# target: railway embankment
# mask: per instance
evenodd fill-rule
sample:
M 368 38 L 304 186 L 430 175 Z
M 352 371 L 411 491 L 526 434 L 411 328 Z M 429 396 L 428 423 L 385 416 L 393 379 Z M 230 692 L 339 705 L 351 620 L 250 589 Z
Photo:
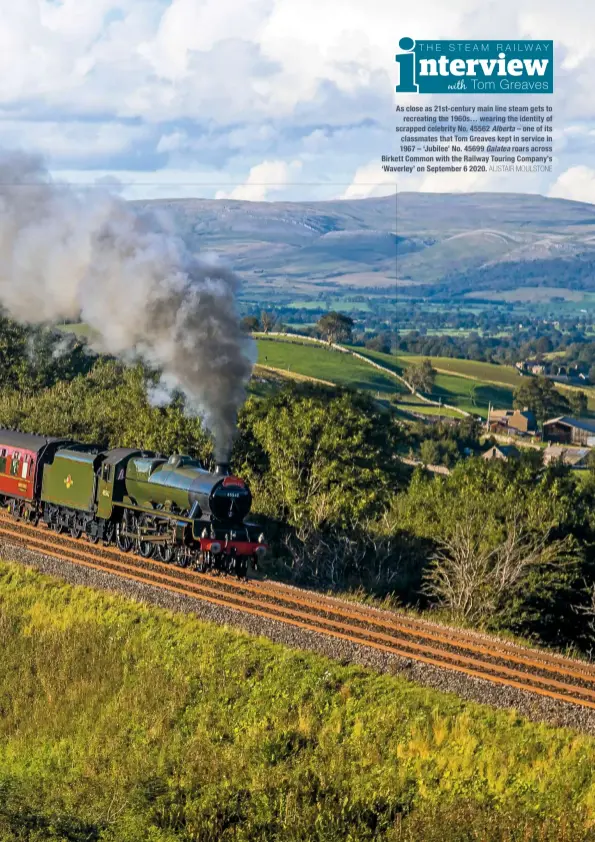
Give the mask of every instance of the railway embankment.
M 5 559 L 12 559 L 75 584 L 101 588 L 164 608 L 193 614 L 208 621 L 231 626 L 294 648 L 319 653 L 341 662 L 360 665 L 383 673 L 398 674 L 420 684 L 498 708 L 514 709 L 526 717 L 595 734 L 595 667 L 589 663 L 519 646 L 481 634 L 460 630 L 269 581 L 246 581 L 194 571 L 127 554 L 115 548 L 91 545 L 84 541 L 2 518 L 0 522 L 0 549 Z

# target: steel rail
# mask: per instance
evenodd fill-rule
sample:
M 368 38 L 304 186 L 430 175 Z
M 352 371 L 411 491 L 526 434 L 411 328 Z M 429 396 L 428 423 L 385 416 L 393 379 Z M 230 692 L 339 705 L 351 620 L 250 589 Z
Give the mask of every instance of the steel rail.
M 586 687 L 574 685 L 493 663 L 483 661 L 443 649 L 397 638 L 386 634 L 288 607 L 285 603 L 298 602 L 295 598 L 281 598 L 281 605 L 232 593 L 224 589 L 232 580 L 202 575 L 195 572 L 173 568 L 169 565 L 151 560 L 150 567 L 160 566 L 169 569 L 169 574 L 145 568 L 141 564 L 132 564 L 102 556 L 109 555 L 109 549 L 89 545 L 84 548 L 73 539 L 52 532 L 53 545 L 46 540 L 51 535 L 29 525 L 18 523 L 15 527 L 39 534 L 39 538 L 28 537 L 22 532 L 0 526 L 0 533 L 36 552 L 65 561 L 155 587 L 236 610 L 270 620 L 276 620 L 308 631 L 327 635 L 395 655 L 526 691 L 595 709 L 595 702 L 589 701 L 587 697 L 595 699 L 595 692 Z M 323 612 L 345 616 L 334 605 L 332 610 L 319 599 Z M 61 547 L 67 552 L 56 552 L 62 544 L 74 543 L 75 547 Z M 536 669 L 544 669 L 544 665 L 538 661 L 529 665 Z M 584 674 L 573 672 L 582 682 L 587 680 Z M 89 555 L 96 555 L 98 563 L 89 561 Z M 247 583 L 233 583 L 245 590 Z M 496 657 L 504 660 L 503 654 L 499 651 Z M 363 617 L 354 612 L 356 616 L 361 623 Z M 362 622 L 370 622 L 366 614 Z M 126 554 L 117 552 L 121 556 L 130 559 Z M 447 645 L 456 646 L 451 639 Z M 214 581 L 219 587 L 213 587 Z
M 300 590 L 299 595 L 280 583 L 254 582 L 240 581 L 231 577 L 224 578 L 181 568 L 153 559 L 139 557 L 138 563 L 146 567 L 155 567 L 176 574 L 181 582 L 185 578 L 194 578 L 215 582 L 218 588 L 250 592 L 260 596 L 268 594 L 275 599 L 293 605 L 316 609 L 332 615 L 354 620 L 386 630 L 390 629 L 410 636 L 433 641 L 446 646 L 452 646 L 472 652 L 564 676 L 595 683 L 595 668 L 590 664 L 574 661 L 537 650 L 524 649 L 509 643 L 504 643 L 500 646 L 473 638 L 473 633 L 450 629 L 438 630 L 428 630 L 426 621 L 400 617 L 396 619 L 380 617 L 378 612 L 345 603 L 338 605 L 338 599 Z M 131 555 L 113 547 L 101 547 L 90 545 L 90 552 L 130 559 Z M 80 541 L 70 536 L 52 532 L 43 532 L 57 543 L 67 542 L 75 547 L 80 547 Z M 37 533 L 41 531 L 31 525 L 19 522 L 18 526 Z M 14 522 L 7 518 L 8 523 Z

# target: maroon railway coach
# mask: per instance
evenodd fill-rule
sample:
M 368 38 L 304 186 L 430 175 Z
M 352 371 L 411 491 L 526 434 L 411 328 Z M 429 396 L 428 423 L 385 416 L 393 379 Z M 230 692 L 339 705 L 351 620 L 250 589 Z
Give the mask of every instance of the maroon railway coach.
M 13 515 L 35 517 L 38 510 L 38 502 L 40 497 L 43 467 L 46 462 L 52 459 L 57 449 L 70 441 L 63 438 L 48 437 L 8 430 L 0 430 L 0 501 L 8 503 Z

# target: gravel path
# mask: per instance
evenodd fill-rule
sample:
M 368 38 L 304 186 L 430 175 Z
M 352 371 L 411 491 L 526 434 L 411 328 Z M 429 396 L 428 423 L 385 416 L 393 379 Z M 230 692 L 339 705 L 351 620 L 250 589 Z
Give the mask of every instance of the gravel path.
M 63 561 L 33 551 L 0 539 L 0 558 L 9 562 L 16 561 L 35 568 L 40 571 L 63 579 L 72 584 L 97 588 L 121 594 L 138 601 L 153 604 L 166 609 L 194 614 L 205 620 L 235 627 L 254 635 L 259 635 L 293 648 L 312 651 L 346 663 L 353 663 L 382 672 L 401 675 L 414 682 L 442 691 L 453 692 L 462 698 L 500 708 L 515 709 L 520 714 L 534 721 L 544 721 L 554 725 L 568 727 L 595 735 L 595 710 L 539 696 L 517 689 L 494 684 L 487 681 L 375 650 L 362 644 L 357 644 L 290 626 L 278 621 L 253 616 L 234 609 L 215 605 L 202 600 L 184 596 Z

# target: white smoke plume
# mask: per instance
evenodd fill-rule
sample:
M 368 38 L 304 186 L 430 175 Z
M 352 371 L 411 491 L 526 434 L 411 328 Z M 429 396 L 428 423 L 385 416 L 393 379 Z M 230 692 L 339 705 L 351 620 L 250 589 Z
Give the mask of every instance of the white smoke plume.
M 96 335 L 91 341 L 96 349 L 126 359 L 136 356 L 163 372 L 158 391 L 161 403 L 163 395 L 177 389 L 184 393 L 188 410 L 201 416 L 214 437 L 217 458 L 224 461 L 229 454 L 239 407 L 243 403 L 255 356 L 253 340 L 241 331 L 236 306 L 239 277 L 213 257 L 198 257 L 153 214 L 138 215 L 126 202 L 105 190 L 80 191 L 66 184 L 54 183 L 39 158 L 21 153 L 0 152 L 0 303 L 12 317 L 23 323 L 39 324 L 80 318 L 92 327 Z

